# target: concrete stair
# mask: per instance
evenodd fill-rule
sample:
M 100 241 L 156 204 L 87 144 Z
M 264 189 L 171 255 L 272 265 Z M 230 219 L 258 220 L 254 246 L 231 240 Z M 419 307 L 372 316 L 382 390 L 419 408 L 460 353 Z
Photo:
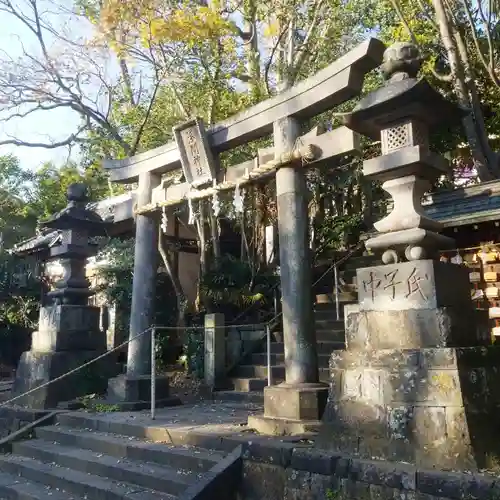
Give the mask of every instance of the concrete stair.
M 268 385 L 267 350 L 266 338 L 263 340 L 259 348 L 240 363 L 230 374 L 231 390 L 219 391 L 214 395 L 217 400 L 228 401 L 243 401 L 257 403 L 263 403 L 263 389 Z M 314 314 L 317 344 L 320 381 L 329 382 L 329 359 L 332 352 L 337 349 L 344 349 L 345 345 L 344 319 L 336 320 L 335 304 L 329 303 L 316 304 Z M 271 372 L 274 385 L 283 382 L 285 378 L 284 345 L 280 334 L 274 336 L 271 346 Z M 341 305 L 341 313 L 344 305 L 351 302 L 343 301 Z
M 0 455 L 0 499 L 111 500 L 172 500 L 185 497 L 186 491 L 212 475 L 213 469 L 225 459 L 226 453 L 185 445 L 172 445 L 149 442 L 136 437 L 86 429 L 78 420 L 59 415 L 57 425 L 36 428 L 36 439 L 14 442 L 12 454 Z

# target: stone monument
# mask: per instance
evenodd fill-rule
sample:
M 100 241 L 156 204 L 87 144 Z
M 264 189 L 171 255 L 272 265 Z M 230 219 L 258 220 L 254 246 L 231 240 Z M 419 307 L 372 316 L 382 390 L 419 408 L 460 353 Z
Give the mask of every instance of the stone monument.
M 90 244 L 89 238 L 106 234 L 105 222 L 94 212 L 86 208 L 86 187 L 81 184 L 73 184 L 68 187 L 67 195 L 68 203 L 67 207 L 40 225 L 62 231 L 62 243 L 50 249 L 50 258 L 59 260 L 64 270 L 63 278 L 55 284 L 55 289 L 48 294 L 51 304 L 40 309 L 39 328 L 33 333 L 31 350 L 23 353 L 19 363 L 13 388 L 12 395 L 16 396 L 51 381 L 106 352 L 106 342 L 105 333 L 99 329 L 100 317 L 100 308 L 88 305 L 88 298 L 93 294 L 86 276 L 85 268 L 87 259 L 96 253 L 96 246 Z M 85 394 L 105 391 L 108 377 L 112 374 L 114 365 L 104 359 L 56 382 L 50 384 L 19 399 L 15 403 L 33 408 L 54 408 L 60 401 L 67 401 Z
M 439 234 L 440 224 L 424 215 L 421 205 L 421 197 L 448 167 L 444 159 L 429 149 L 429 130 L 440 125 L 449 126 L 460 119 L 463 111 L 446 100 L 423 79 L 416 79 L 421 63 L 417 47 L 408 43 L 397 43 L 385 51 L 382 68 L 388 81 L 385 86 L 367 95 L 346 118 L 347 127 L 382 142 L 382 156 L 364 161 L 363 172 L 367 178 L 380 181 L 395 202 L 392 212 L 374 226 L 381 233 L 366 241 L 366 248 L 382 254 L 384 265 L 358 269 L 357 274 L 359 305 L 346 311 L 346 350 L 332 353 L 330 363 L 331 377 L 330 392 L 319 444 L 369 459 L 376 458 L 414 463 L 418 466 L 472 470 L 487 466 L 489 459 L 495 456 L 499 436 L 495 426 L 497 408 L 500 402 L 498 371 L 500 352 L 491 342 L 485 318 L 472 308 L 467 267 L 436 261 L 437 251 L 452 245 L 454 241 Z

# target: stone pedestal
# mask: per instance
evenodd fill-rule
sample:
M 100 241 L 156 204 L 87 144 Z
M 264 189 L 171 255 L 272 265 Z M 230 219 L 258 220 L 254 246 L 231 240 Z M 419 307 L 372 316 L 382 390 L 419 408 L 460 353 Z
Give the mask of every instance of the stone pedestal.
M 325 384 L 313 383 L 296 384 L 292 385 L 284 383 L 276 386 L 269 386 L 264 389 L 264 416 L 250 416 L 248 420 L 248 426 L 264 434 L 281 435 L 297 435 L 317 431 L 321 424 L 321 418 L 325 409 L 328 395 L 328 388 Z
M 499 377 L 500 349 L 492 345 L 487 329 L 487 317 L 472 308 L 467 269 L 452 264 L 423 260 L 358 270 L 359 309 L 348 309 L 346 319 L 346 351 L 332 353 L 330 364 L 331 379 L 329 398 L 319 441 L 320 446 L 371 459 L 375 458 L 409 462 L 425 468 L 447 468 L 471 470 L 489 466 L 487 461 L 495 459 L 499 446 L 500 432 L 496 423 L 500 398 Z
M 148 409 L 151 405 L 151 375 L 133 376 L 121 375 L 109 380 L 106 403 L 117 406 L 123 411 Z M 180 398 L 169 396 L 169 380 L 167 376 L 156 377 L 156 386 L 155 390 L 156 398 L 156 407 L 174 406 L 181 404 Z
M 33 333 L 31 350 L 23 353 L 18 366 L 11 396 L 18 396 L 32 389 L 57 378 L 106 352 L 106 343 L 105 334 L 99 328 L 99 308 L 91 306 L 63 304 L 42 308 L 40 312 L 39 330 Z M 59 402 L 68 400 L 90 393 L 103 393 L 106 389 L 107 379 L 116 374 L 116 365 L 105 358 L 75 373 L 17 400 L 16 404 L 33 408 L 55 408 Z

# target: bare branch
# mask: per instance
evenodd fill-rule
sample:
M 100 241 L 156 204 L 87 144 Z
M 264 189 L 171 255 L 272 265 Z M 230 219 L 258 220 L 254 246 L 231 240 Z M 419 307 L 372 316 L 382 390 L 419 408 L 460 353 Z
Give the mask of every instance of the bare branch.
M 66 139 L 50 143 L 38 142 L 33 142 L 25 141 L 20 139 L 12 138 L 0 141 L 0 146 L 7 145 L 11 145 L 35 148 L 56 149 L 60 147 L 69 146 L 75 143 L 82 143 L 89 142 L 89 140 L 78 136 L 87 128 L 87 123 L 78 129 L 76 133 L 69 135 Z
M 308 54 L 308 51 L 311 40 L 315 35 L 321 19 L 322 8 L 324 4 L 324 0 L 316 0 L 313 6 L 313 15 L 304 39 L 299 50 L 297 50 L 293 64 L 293 68 L 291 68 L 292 83 L 300 72 Z

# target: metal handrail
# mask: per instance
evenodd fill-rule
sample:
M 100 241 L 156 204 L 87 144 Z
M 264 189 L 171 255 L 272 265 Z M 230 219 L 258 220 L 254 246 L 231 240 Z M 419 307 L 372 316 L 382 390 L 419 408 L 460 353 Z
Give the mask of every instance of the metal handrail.
M 334 276 L 334 294 L 335 298 L 336 318 L 338 322 L 340 319 L 340 308 L 339 287 L 339 283 L 338 270 L 339 266 L 351 258 L 353 254 L 357 252 L 363 245 L 363 242 L 358 242 L 358 244 L 345 255 L 340 259 L 333 264 Z
M 151 418 L 154 420 L 156 416 L 156 359 L 155 355 L 156 347 L 156 332 L 160 330 L 178 330 L 180 327 L 169 327 L 153 325 L 130 338 L 124 342 L 87 362 L 57 377 L 31 389 L 4 402 L 0 403 L 0 408 L 8 405 L 40 389 L 44 388 L 73 374 L 120 349 L 149 332 L 151 332 Z M 268 386 L 272 385 L 271 358 L 271 324 L 282 315 L 282 310 L 272 318 L 264 323 L 253 325 L 244 324 L 236 325 L 226 325 L 235 328 L 242 328 L 250 326 L 262 326 L 266 328 L 267 349 Z M 311 285 L 314 286 L 332 269 L 334 269 L 335 281 L 335 288 L 337 308 L 337 319 L 339 319 L 338 284 L 338 266 L 347 260 L 354 253 L 362 246 L 359 244 L 339 261 L 335 262 Z

